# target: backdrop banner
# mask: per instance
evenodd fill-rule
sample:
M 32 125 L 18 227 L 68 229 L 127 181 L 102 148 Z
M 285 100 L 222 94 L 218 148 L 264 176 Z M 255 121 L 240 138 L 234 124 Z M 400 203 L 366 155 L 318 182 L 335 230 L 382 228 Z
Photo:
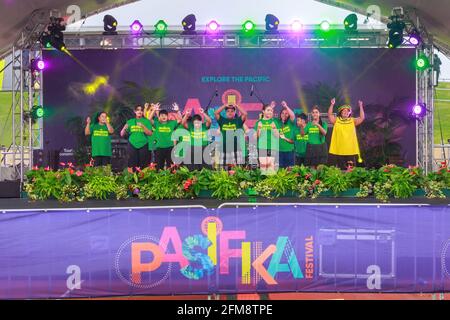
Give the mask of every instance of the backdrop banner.
M 171 109 L 172 102 L 177 102 L 182 110 L 191 109 L 197 114 L 200 108 L 208 109 L 215 129 L 214 109 L 223 104 L 238 103 L 248 112 L 247 124 L 251 129 L 258 118 L 264 105 L 276 100 L 275 116 L 279 116 L 282 100 L 286 101 L 291 108 L 309 112 L 314 105 L 319 105 L 322 112 L 327 113 L 331 97 L 336 96 L 338 103 L 352 105 L 355 117 L 359 116 L 358 99 L 365 103 L 366 120 L 363 126 L 357 127 L 361 145 L 367 159 L 389 152 L 399 149 L 396 159 L 406 166 L 416 164 L 416 122 L 407 118 L 416 100 L 416 90 L 415 49 L 379 49 L 343 48 L 339 49 L 299 48 L 254 49 L 240 48 L 213 49 L 93 50 L 73 50 L 72 56 L 56 51 L 45 51 L 44 55 L 47 65 L 44 75 L 44 105 L 46 112 L 44 123 L 44 149 L 59 150 L 62 157 L 73 154 L 84 137 L 85 117 L 94 115 L 95 111 L 104 110 L 109 114 L 117 135 L 120 131 L 125 119 L 135 115 L 130 111 L 137 104 L 160 101 L 164 109 Z M 383 143 L 392 150 L 375 148 Z M 328 141 L 331 136 L 331 128 L 327 136 Z
M 159 208 L 107 209 L 6 212 L 0 215 L 0 299 L 114 296 L 265 292 L 444 292 L 450 290 L 450 206 L 401 206 L 299 205 L 295 206 L 239 207 L 217 209 L 183 208 L 163 209 Z

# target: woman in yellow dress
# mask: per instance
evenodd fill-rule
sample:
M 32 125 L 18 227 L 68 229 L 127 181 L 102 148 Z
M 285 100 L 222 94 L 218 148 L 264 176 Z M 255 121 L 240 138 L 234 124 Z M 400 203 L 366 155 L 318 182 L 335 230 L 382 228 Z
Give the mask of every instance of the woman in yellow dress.
M 358 102 L 360 110 L 360 116 L 357 118 L 351 117 L 352 113 L 351 106 L 347 105 L 344 105 L 338 108 L 337 118 L 333 113 L 333 109 L 335 104 L 335 98 L 332 98 L 328 112 L 328 116 L 330 123 L 334 124 L 329 152 L 330 156 L 330 164 L 345 170 L 351 161 L 351 163 L 355 164 L 356 160 L 360 163 L 362 162 L 356 131 L 356 127 L 360 125 L 365 119 L 365 115 L 362 101 Z

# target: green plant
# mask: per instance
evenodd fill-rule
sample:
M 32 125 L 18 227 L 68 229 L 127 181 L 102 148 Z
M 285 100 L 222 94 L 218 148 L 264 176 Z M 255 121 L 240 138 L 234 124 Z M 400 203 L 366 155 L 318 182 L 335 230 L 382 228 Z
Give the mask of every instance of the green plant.
M 140 191 L 138 195 L 140 199 L 152 199 L 157 200 L 178 198 L 182 198 L 183 196 L 182 186 L 178 185 L 176 182 L 176 176 L 169 170 L 162 170 L 156 174 L 154 179 L 141 186 Z
M 334 167 L 329 167 L 327 168 L 326 168 L 323 181 L 326 188 L 332 191 L 335 196 L 337 196 L 342 192 L 347 190 L 351 185 L 349 182 L 348 176 L 342 172 L 340 168 Z
M 210 188 L 213 192 L 212 196 L 219 199 L 224 200 L 238 198 L 241 194 L 241 190 L 237 180 L 235 176 L 227 171 L 220 170 L 218 171 L 213 171 L 211 177 L 211 181 Z
M 275 174 L 267 176 L 264 180 L 262 180 L 257 183 L 255 188 L 257 192 L 268 198 L 278 197 L 296 189 L 297 181 L 297 177 L 295 173 L 286 169 L 279 169 Z

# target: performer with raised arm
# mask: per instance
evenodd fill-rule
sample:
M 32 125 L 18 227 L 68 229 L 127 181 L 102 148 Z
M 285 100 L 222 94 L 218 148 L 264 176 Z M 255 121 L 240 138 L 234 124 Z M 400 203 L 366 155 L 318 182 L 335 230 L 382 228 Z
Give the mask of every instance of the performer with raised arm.
M 190 170 L 200 170 L 207 165 L 204 158 L 204 151 L 208 143 L 208 130 L 210 127 L 212 122 L 210 117 L 205 112 L 201 107 L 199 114 L 192 115 L 192 120 L 188 124 L 188 119 L 191 114 L 191 110 L 187 110 L 184 115 L 182 119 L 182 123 L 185 128 L 190 132 L 191 140 L 190 157 L 190 165 L 188 166 Z M 203 117 L 206 120 L 203 123 Z
M 111 136 L 114 132 L 114 130 L 110 124 L 108 120 L 106 112 L 100 112 L 95 115 L 94 123 L 91 123 L 90 116 L 86 119 L 85 136 L 91 135 L 91 140 L 92 150 L 91 155 L 94 161 L 94 166 L 105 166 L 111 164 L 112 149 L 111 142 Z
M 178 125 L 181 121 L 181 115 L 178 104 L 175 103 L 172 105 L 173 109 L 176 113 L 176 120 L 168 120 L 169 114 L 167 110 L 160 110 L 160 103 L 151 106 L 150 109 L 149 119 L 152 124 L 154 128 L 153 136 L 155 136 L 156 144 L 156 158 L 157 166 L 158 170 L 164 169 L 164 166 L 169 167 L 173 164 L 172 157 L 172 148 L 176 145 L 176 141 L 172 141 L 172 135 Z M 154 117 L 156 112 L 158 117 Z
M 365 114 L 363 104 L 361 100 L 358 103 L 360 111 L 360 116 L 357 118 L 352 117 L 352 110 L 350 105 L 344 105 L 338 108 L 337 118 L 333 113 L 333 109 L 336 101 L 333 97 L 328 112 L 328 116 L 331 123 L 334 124 L 329 152 L 330 154 L 330 164 L 334 165 L 344 170 L 350 164 L 362 163 L 356 131 L 356 127 L 360 125 L 365 119 Z
M 295 118 L 295 114 L 285 101 L 281 101 L 281 105 L 283 109 L 282 110 L 279 117 L 280 132 L 279 143 L 279 167 L 282 168 L 292 167 L 294 164 L 294 140 L 295 124 L 294 122 Z
M 274 112 L 275 102 L 273 101 L 268 105 L 264 105 L 262 111 L 262 117 L 255 124 L 257 140 L 258 158 L 261 170 L 263 174 L 267 174 L 274 173 L 276 169 L 276 158 L 278 157 L 279 143 L 279 122 L 274 117 Z
M 312 108 L 311 115 L 313 120 L 307 124 L 303 128 L 303 126 L 300 127 L 300 131 L 303 136 L 307 135 L 308 139 L 306 148 L 305 161 L 307 166 L 311 166 L 315 167 L 321 164 L 327 164 L 328 152 L 327 144 L 325 139 L 327 132 L 328 126 L 326 122 L 322 121 L 320 115 L 320 111 L 317 105 Z
M 237 105 L 224 105 L 218 108 L 214 113 L 214 115 L 219 125 L 222 138 L 221 149 L 220 147 L 221 159 L 221 165 L 225 167 L 225 166 L 233 164 L 237 165 L 243 163 L 243 161 L 239 161 L 239 155 L 243 158 L 243 153 L 245 146 L 245 134 L 243 128 L 244 123 L 247 118 L 247 113 L 240 105 L 236 104 Z M 221 116 L 221 112 L 225 109 L 226 117 Z M 241 116 L 237 116 L 236 110 L 239 110 Z
M 143 109 L 141 105 L 136 105 L 134 109 L 135 117 L 127 121 L 120 133 L 121 137 L 124 137 L 127 132 L 129 134 L 128 159 L 128 167 L 133 170 L 137 167 L 142 168 L 146 167 L 149 163 L 148 136 L 152 135 L 151 124 L 149 120 L 143 117 Z

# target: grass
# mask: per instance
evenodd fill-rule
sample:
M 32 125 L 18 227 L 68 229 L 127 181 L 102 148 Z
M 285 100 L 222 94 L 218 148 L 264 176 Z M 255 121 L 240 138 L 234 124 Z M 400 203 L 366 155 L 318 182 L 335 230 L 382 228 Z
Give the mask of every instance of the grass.
M 10 112 L 12 96 L 10 92 L 0 92 L 0 144 L 8 147 L 11 143 L 12 139 L 11 129 L 12 125 L 12 120 Z

